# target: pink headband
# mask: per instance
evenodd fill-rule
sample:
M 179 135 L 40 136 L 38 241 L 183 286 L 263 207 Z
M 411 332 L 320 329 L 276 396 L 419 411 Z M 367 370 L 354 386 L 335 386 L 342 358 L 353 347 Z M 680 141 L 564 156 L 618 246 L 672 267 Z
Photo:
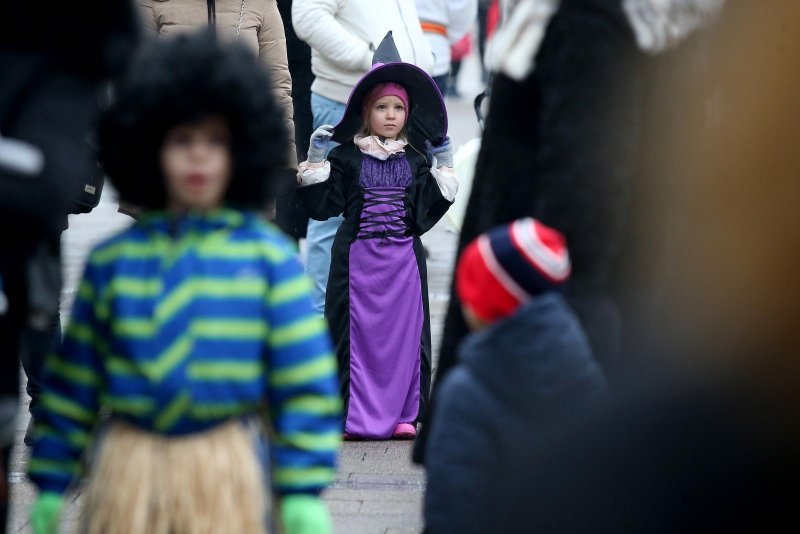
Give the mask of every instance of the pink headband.
M 368 94 L 364 101 L 364 106 L 362 110 L 362 117 L 366 120 L 369 111 L 373 105 L 379 98 L 390 95 L 399 98 L 403 103 L 407 113 L 409 109 L 408 103 L 409 99 L 406 89 L 402 86 L 393 82 L 387 82 L 376 85 Z

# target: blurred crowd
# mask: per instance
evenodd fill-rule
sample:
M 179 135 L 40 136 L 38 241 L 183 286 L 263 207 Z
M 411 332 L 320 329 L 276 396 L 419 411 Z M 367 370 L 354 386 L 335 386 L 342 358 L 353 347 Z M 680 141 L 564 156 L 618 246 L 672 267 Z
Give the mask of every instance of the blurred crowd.
M 1 525 L 8 510 L 7 468 L 19 415 L 21 362 L 31 402 L 25 445 L 33 447 L 28 473 L 40 492 L 30 514 L 35 533 L 56 532 L 66 493 L 88 476 L 86 531 L 98 532 L 282 531 L 291 534 L 328 533 L 332 526 L 320 494 L 331 482 L 341 440 L 414 439 L 413 460 L 426 468 L 425 532 L 761 532 L 794 523 L 792 486 L 798 457 L 797 304 L 795 229 L 800 130 L 800 4 L 792 0 L 759 3 L 733 0 L 121 0 L 50 5 L 3 0 L 0 33 L 0 371 Z M 69 216 L 96 208 L 106 177 L 120 193 L 120 208 L 136 224 L 92 251 L 67 328 L 60 323 L 60 237 Z M 432 348 L 425 254 L 419 237 L 440 219 L 458 196 L 459 179 L 471 181 L 455 259 L 442 344 Z M 479 57 L 486 109 L 479 152 L 467 175 L 457 175 L 459 153 L 447 134 L 447 104 L 459 96 L 459 66 L 470 53 Z M 118 496 L 108 489 L 116 480 L 132 480 Z M 141 466 L 170 476 L 140 477 Z

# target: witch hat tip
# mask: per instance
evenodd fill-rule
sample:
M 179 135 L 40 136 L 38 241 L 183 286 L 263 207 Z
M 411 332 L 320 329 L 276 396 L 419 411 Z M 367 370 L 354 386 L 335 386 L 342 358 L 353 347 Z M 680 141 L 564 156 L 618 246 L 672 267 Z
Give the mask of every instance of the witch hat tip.
M 399 62 L 403 61 L 402 60 L 393 38 L 393 33 L 390 29 L 375 51 L 372 61 L 372 65 Z

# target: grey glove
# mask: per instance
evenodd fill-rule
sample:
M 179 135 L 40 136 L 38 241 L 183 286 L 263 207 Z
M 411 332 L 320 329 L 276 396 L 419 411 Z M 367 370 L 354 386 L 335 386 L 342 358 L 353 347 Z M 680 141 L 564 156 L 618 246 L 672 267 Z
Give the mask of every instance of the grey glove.
M 443 167 L 441 166 L 453 167 L 453 156 L 451 139 L 447 136 L 440 145 L 432 146 L 430 142 L 426 140 L 425 142 L 428 153 L 431 158 L 436 157 L 436 167 Z
M 333 125 L 322 125 L 314 131 L 315 132 L 311 135 L 308 153 L 308 161 L 311 163 L 319 163 L 324 161 L 330 140 L 333 134 Z

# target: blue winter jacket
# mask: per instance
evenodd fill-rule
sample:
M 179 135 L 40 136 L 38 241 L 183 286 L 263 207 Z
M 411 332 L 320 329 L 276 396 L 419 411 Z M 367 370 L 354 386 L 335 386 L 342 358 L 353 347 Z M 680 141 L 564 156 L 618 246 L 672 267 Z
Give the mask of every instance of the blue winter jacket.
M 538 297 L 510 317 L 466 337 L 459 348 L 459 363 L 444 379 L 440 387 L 434 414 L 437 425 L 432 428 L 427 449 L 428 484 L 425 499 L 426 532 L 435 534 L 485 532 L 484 522 L 492 512 L 492 497 L 503 483 L 498 474 L 513 469 L 519 458 L 559 422 L 590 406 L 601 403 L 607 395 L 607 385 L 603 373 L 593 358 L 588 343 L 577 318 L 559 293 L 548 293 Z
M 224 209 L 179 217 L 156 213 L 144 215 L 135 225 L 95 247 L 88 259 L 61 350 L 48 358 L 45 368 L 41 416 L 36 418 L 35 441 L 27 472 L 40 490 L 62 493 L 81 470 L 80 457 L 89 444 L 101 410 L 140 428 L 168 436 L 200 432 L 230 420 L 260 414 L 268 416 L 271 427 L 272 481 L 276 493 L 318 493 L 334 478 L 336 457 L 341 439 L 341 415 L 336 366 L 325 321 L 313 311 L 309 294 L 309 283 L 288 240 L 256 214 Z

